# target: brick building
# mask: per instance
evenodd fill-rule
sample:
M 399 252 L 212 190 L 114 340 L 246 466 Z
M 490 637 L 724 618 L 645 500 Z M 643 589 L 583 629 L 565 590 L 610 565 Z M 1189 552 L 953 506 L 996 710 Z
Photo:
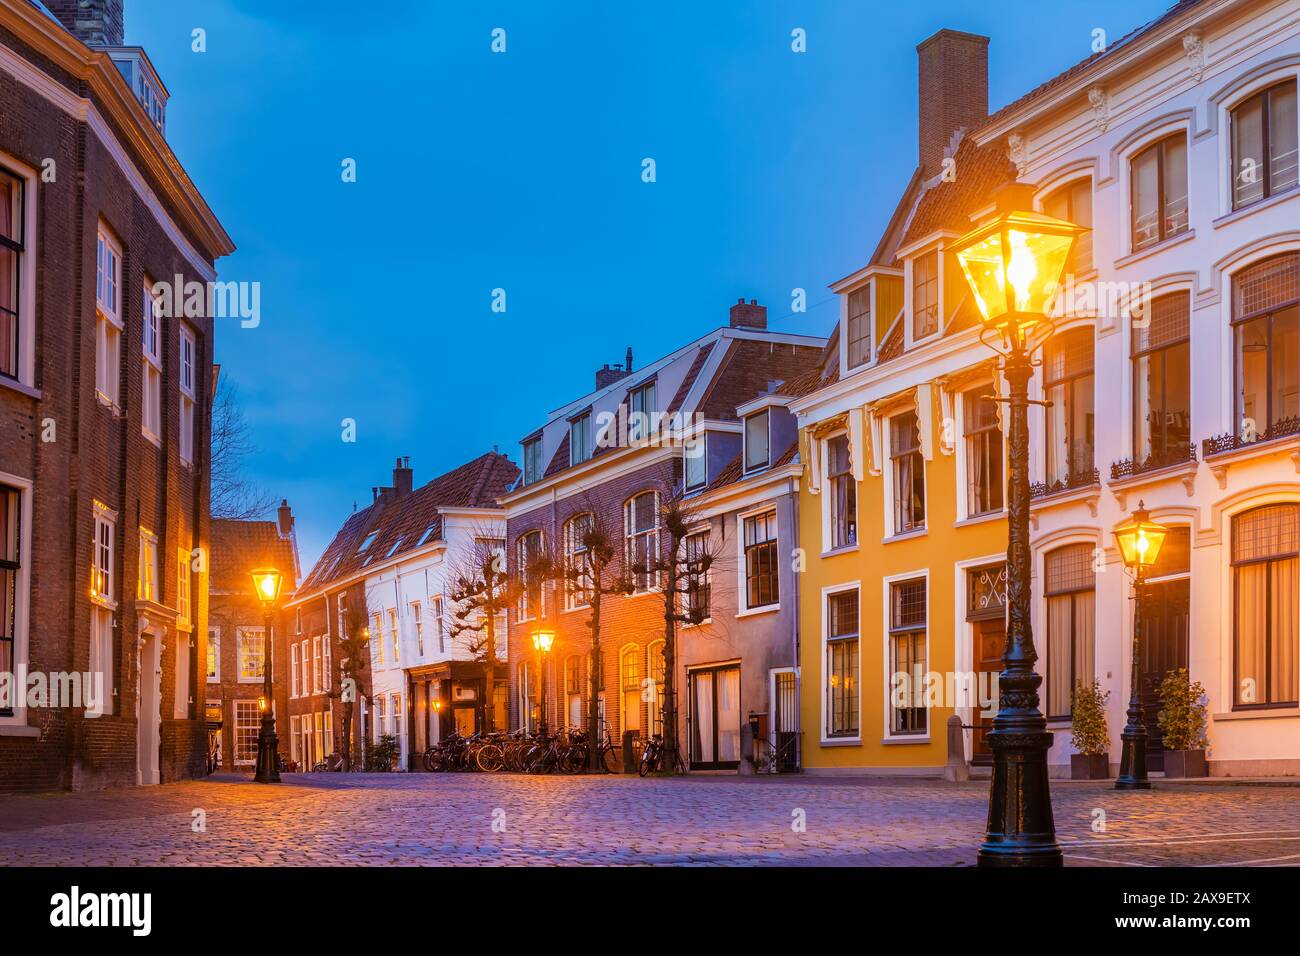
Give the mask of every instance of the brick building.
M 552 582 L 528 588 L 509 616 L 512 725 L 535 728 L 543 683 L 548 728 L 587 725 L 587 700 L 595 693 L 609 733 L 617 741 L 626 729 L 644 735 L 661 730 L 663 707 L 661 689 L 664 675 L 664 603 L 652 579 L 632 572 L 635 563 L 665 547 L 659 508 L 665 497 L 684 487 L 697 542 L 717 555 L 707 588 L 718 588 L 708 622 L 678 631 L 676 678 L 680 740 L 693 744 L 682 752 L 695 766 L 739 765 L 743 712 L 768 710 L 768 695 L 758 689 L 768 678 L 770 644 L 784 647 L 783 663 L 793 666 L 794 619 L 766 598 L 751 608 L 737 606 L 746 555 L 736 549 L 737 535 L 751 532 L 787 555 L 797 539 L 790 501 L 783 504 L 784 522 L 776 517 L 769 492 L 751 483 L 733 497 L 740 479 L 796 460 L 796 427 L 773 394 L 783 382 L 812 372 L 822 357 L 824 339 L 768 331 L 765 306 L 742 300 L 730 308 L 729 324 L 634 372 L 630 352 L 624 366 L 597 370 L 595 390 L 551 413 L 545 425 L 523 440 L 523 480 L 502 499 L 507 515 L 507 550 L 516 575 L 525 575 L 529 554 L 544 553 L 575 568 L 585 562 L 584 529 L 594 524 L 605 529 L 615 544 L 620 572 L 634 578 L 635 592 L 603 598 L 600 634 L 602 658 L 593 687 L 589 598 L 580 587 Z M 748 471 L 741 461 L 747 427 L 737 410 L 752 403 L 746 411 L 762 419 L 762 464 L 754 446 Z M 542 624 L 555 630 L 555 638 L 541 682 L 531 635 Z M 756 504 L 773 519 L 750 526 L 736 522 Z M 724 716 L 721 737 L 712 729 L 720 706 Z M 710 727 L 698 740 L 691 734 L 707 717 Z M 724 689 L 721 701 L 705 682 Z M 698 715 L 689 694 L 700 692 Z
M 451 635 L 451 577 L 464 568 L 480 540 L 498 548 L 504 536 L 504 514 L 496 502 L 520 472 L 506 456 L 491 451 L 416 488 L 409 458 L 397 459 L 390 486 L 372 488 L 373 503 L 348 518 L 287 606 L 293 617 L 288 638 L 289 684 L 287 714 L 288 754 L 308 766 L 343 747 L 338 683 L 343 652 L 339 638 L 349 625 L 365 628 L 368 646 L 353 717 L 357 740 L 389 734 L 398 739 L 401 767 L 419 769 L 415 755 L 454 728 L 468 734 L 484 727 L 485 664 L 467 645 L 466 636 Z M 505 723 L 505 654 L 502 646 L 495 672 L 499 682 L 497 726 Z
M 211 525 L 211 551 L 205 680 L 206 715 L 210 726 L 219 722 L 220 768 L 227 770 L 254 770 L 256 761 L 257 740 L 261 716 L 258 703 L 264 689 L 265 617 L 249 572 L 257 567 L 275 567 L 283 576 L 280 606 L 272 626 L 272 672 L 274 711 L 277 716 L 288 713 L 288 676 L 282 636 L 291 615 L 282 608 L 291 599 L 301 576 L 293 514 L 286 500 L 281 502 L 275 520 L 241 520 L 213 518 Z M 280 755 L 288 757 L 290 748 L 285 720 L 276 721 Z
M 208 543 L 208 458 L 213 325 L 210 317 L 175 318 L 156 306 L 149 289 L 156 279 L 214 280 L 214 261 L 234 247 L 161 134 L 167 94 L 140 47 L 123 47 L 121 1 L 55 2 L 63 22 L 36 4 L 20 0 L 0 5 L 0 672 L 53 679 L 66 691 L 87 674 L 82 691 L 44 698 L 14 693 L 0 710 L 0 789 L 87 788 L 165 781 L 204 773 L 205 737 L 197 678 L 207 619 L 204 553 Z

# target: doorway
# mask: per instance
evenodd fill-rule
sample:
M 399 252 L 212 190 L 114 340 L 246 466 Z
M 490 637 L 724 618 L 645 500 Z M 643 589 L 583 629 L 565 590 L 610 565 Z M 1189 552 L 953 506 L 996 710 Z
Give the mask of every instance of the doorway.
M 1188 666 L 1188 640 L 1190 580 L 1184 579 L 1148 584 L 1143 603 L 1142 645 L 1140 652 L 1142 674 L 1141 695 L 1148 735 L 1147 746 L 1147 766 L 1149 771 L 1164 772 L 1164 746 L 1158 719 L 1161 700 L 1158 687 L 1168 673 Z
M 972 742 L 971 763 L 978 766 L 991 766 L 993 754 L 986 739 L 992 728 L 992 717 L 984 714 L 980 698 L 988 694 L 995 697 L 996 678 L 1002 670 L 1002 659 L 1006 638 L 1006 595 L 1007 573 L 1005 562 L 972 569 L 967 572 L 967 599 L 966 618 L 971 626 L 972 642 L 971 665 L 975 698 L 971 709 Z
M 137 728 L 137 785 L 151 785 L 160 783 L 161 679 L 161 657 L 162 631 L 142 630 L 139 638 L 138 667 L 138 687 L 136 712 Z
M 690 766 L 692 770 L 721 769 L 738 769 L 740 757 L 740 666 L 733 665 L 696 670 L 690 673 L 691 736 L 690 745 Z

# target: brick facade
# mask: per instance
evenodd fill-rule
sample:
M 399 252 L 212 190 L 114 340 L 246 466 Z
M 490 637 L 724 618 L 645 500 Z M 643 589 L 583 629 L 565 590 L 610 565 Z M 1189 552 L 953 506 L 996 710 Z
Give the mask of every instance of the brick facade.
M 0 380 L 0 481 L 18 492 L 21 508 L 30 508 L 30 527 L 23 526 L 14 666 L 42 673 L 89 672 L 92 604 L 88 592 L 95 532 L 95 502 L 114 514 L 112 650 L 107 669 L 111 712 L 92 718 L 81 707 L 30 707 L 0 718 L 0 789 L 90 788 L 136 784 L 141 744 L 136 710 L 142 685 L 139 663 L 158 651 L 158 757 L 148 756 L 162 782 L 204 773 L 206 747 L 196 669 L 203 656 L 207 606 L 201 559 L 208 546 L 208 441 L 210 397 L 213 325 L 207 317 L 185 320 L 195 337 L 194 463 L 179 461 L 179 326 L 176 318 L 160 318 L 162 368 L 159 446 L 142 435 L 143 376 L 141 353 L 145 279 L 177 275 L 203 280 L 191 257 L 197 255 L 208 275 L 216 258 L 231 250 L 227 242 L 204 245 L 185 218 L 208 211 L 187 180 L 161 181 L 142 170 L 161 170 L 158 143 L 121 135 L 122 125 L 149 125 L 133 100 L 105 104 L 93 89 L 120 80 L 111 64 L 95 63 L 87 50 L 67 63 L 46 32 L 60 29 L 38 12 L 5 8 L 0 14 L 0 51 L 39 71 L 70 97 L 82 97 L 98 124 L 74 118 L 56 98 L 0 65 L 0 167 L 23 180 L 23 201 L 35 214 L 24 238 L 22 288 L 35 290 L 29 302 L 20 298 L 21 327 L 34 355 L 33 372 Z M 96 248 L 101 221 L 121 245 L 118 409 L 106 405 L 96 395 Z M 137 600 L 141 527 L 157 537 L 158 594 L 154 601 Z M 195 555 L 189 626 L 178 621 L 180 553 Z M 187 192 L 198 206 L 181 211 L 153 197 Z M 86 82 L 73 69 L 106 71 Z M 181 235 L 193 250 L 188 254 L 172 237 Z

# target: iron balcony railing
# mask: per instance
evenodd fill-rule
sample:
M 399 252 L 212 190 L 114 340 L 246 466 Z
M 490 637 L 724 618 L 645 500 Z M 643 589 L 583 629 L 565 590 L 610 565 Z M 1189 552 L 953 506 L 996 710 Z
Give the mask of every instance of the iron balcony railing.
M 1206 457 L 1252 446 L 1259 443 L 1281 438 L 1300 435 L 1300 416 L 1293 416 L 1278 421 L 1262 432 L 1258 432 L 1249 440 L 1241 434 L 1227 433 L 1203 439 L 1202 454 Z
M 1030 495 L 1031 499 L 1041 498 L 1070 490 L 1098 485 L 1100 481 L 1100 476 L 1097 468 L 1093 467 L 1074 471 L 1064 477 L 1052 482 L 1033 482 L 1030 487 Z
M 1196 446 L 1190 442 L 1180 442 L 1171 445 L 1167 448 L 1153 453 L 1145 459 L 1139 460 L 1128 458 L 1112 463 L 1111 468 L 1111 480 L 1120 480 L 1168 467 L 1197 461 Z

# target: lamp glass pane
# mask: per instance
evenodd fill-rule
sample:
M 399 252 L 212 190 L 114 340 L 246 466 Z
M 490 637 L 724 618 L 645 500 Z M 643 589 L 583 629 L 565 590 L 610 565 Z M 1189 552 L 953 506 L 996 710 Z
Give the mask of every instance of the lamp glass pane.
M 957 257 L 974 295 L 975 302 L 985 322 L 995 323 L 1007 310 L 1001 252 L 1001 233 L 994 234 L 958 252 Z

